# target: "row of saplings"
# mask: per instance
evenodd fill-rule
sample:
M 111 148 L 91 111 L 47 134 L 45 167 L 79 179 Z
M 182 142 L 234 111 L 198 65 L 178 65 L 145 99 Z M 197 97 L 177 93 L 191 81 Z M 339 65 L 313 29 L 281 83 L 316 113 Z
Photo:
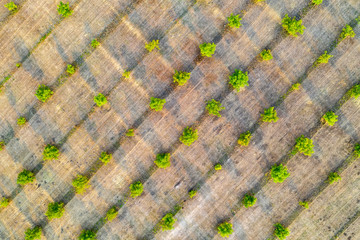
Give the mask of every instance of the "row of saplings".
M 229 77 L 229 83 L 235 90 L 240 91 L 240 88 L 248 86 L 248 73 L 236 69 L 233 74 Z M 283 27 L 290 35 L 297 36 L 298 33 L 302 34 L 305 27 L 301 25 L 301 20 L 292 19 L 286 15 L 282 23 Z M 313 153 L 313 147 L 312 140 L 301 136 L 296 141 L 296 145 L 292 153 L 301 152 L 309 156 Z M 61 217 L 65 211 L 63 202 L 56 202 L 48 204 L 48 210 L 45 214 L 49 220 Z M 282 182 L 290 175 L 284 165 L 281 164 L 272 166 L 270 174 L 274 182 Z M 197 131 L 187 126 L 179 140 L 189 147 L 198 138 Z M 73 181 L 73 186 L 78 194 L 84 193 L 86 189 L 90 187 L 88 177 L 79 175 Z M 44 85 L 40 85 L 35 95 L 40 101 L 45 102 L 53 95 L 53 91 L 48 87 Z M 221 117 L 219 112 L 224 109 L 218 101 L 213 99 L 207 102 L 206 109 L 210 114 Z M 31 171 L 25 170 L 18 175 L 17 183 L 23 185 L 33 182 L 36 176 Z M 55 146 L 47 145 L 43 153 L 44 160 L 50 160 L 57 159 L 60 155 L 59 151 Z M 157 154 L 155 164 L 160 168 L 166 168 L 170 166 L 170 153 Z M 160 223 L 162 230 L 171 230 L 176 220 L 171 213 L 167 213 L 162 219 Z M 200 45 L 200 51 L 202 56 L 211 57 L 215 53 L 216 45 L 212 43 L 204 43 Z M 181 86 L 185 84 L 190 78 L 190 73 L 186 72 L 175 71 L 173 78 L 175 83 Z M 278 119 L 276 111 L 272 106 L 261 115 L 264 122 L 276 122 Z M 143 191 L 143 184 L 139 181 L 130 185 L 130 193 L 131 197 L 137 197 L 141 195 Z M 227 237 L 233 232 L 231 223 L 225 222 L 218 226 L 218 231 L 221 236 Z M 156 111 L 161 111 L 167 100 L 151 97 L 150 108 Z M 25 235 L 25 239 L 39 239 L 41 235 L 41 228 L 37 226 L 26 231 Z M 288 229 L 278 223 L 275 226 L 274 235 L 283 240 L 289 233 Z M 252 207 L 256 202 L 256 197 L 252 194 L 246 194 L 243 199 L 242 202 L 245 207 Z M 248 131 L 240 135 L 238 142 L 240 145 L 247 146 L 251 138 L 251 133 Z M 332 112 L 327 112 L 322 119 L 331 126 L 337 121 L 337 116 Z M 241 26 L 239 15 L 231 15 L 228 19 L 230 27 L 237 28 Z M 96 239 L 96 233 L 91 230 L 83 230 L 78 239 Z M 340 36 L 340 40 L 344 39 L 349 36 L 352 37 L 356 34 L 348 24 L 343 30 Z M 99 93 L 94 99 L 95 105 L 102 106 L 107 103 L 107 99 L 103 94 Z M 63 17 L 69 16 L 72 12 L 67 4 L 60 3 L 59 8 L 59 13 L 63 12 Z M 107 213 L 105 219 L 109 221 L 113 220 L 117 216 L 118 210 L 116 207 L 112 207 Z M 327 63 L 332 56 L 326 52 L 318 58 L 315 64 Z M 153 40 L 144 47 L 150 52 L 155 48 L 159 49 L 159 40 Z M 273 58 L 270 50 L 264 49 L 260 54 L 261 58 L 266 61 Z M 100 156 L 99 160 L 106 164 L 111 160 L 111 154 L 104 152 Z M 329 175 L 328 180 L 330 184 L 341 179 L 338 173 L 334 172 Z M 67 72 L 70 76 L 75 73 L 75 66 L 67 65 Z M 353 95 L 357 98 L 360 94 L 360 84 L 353 89 Z M 3 198 L 0 203 L 0 207 L 6 207 L 9 203 L 9 199 Z M 95 38 L 91 43 L 91 47 L 95 48 L 100 44 Z M 355 145 L 355 153 L 360 157 L 360 144 Z M 26 119 L 22 117 L 18 119 L 18 125 L 22 125 L 26 123 Z M 130 136 L 134 136 L 134 129 L 129 129 L 126 135 Z M 195 189 L 189 192 L 189 198 L 194 197 L 196 193 Z M 309 202 L 299 202 L 301 206 L 308 208 Z M 123 75 L 125 78 L 129 78 L 131 72 L 125 71 Z M 323 0 L 312 0 L 313 4 L 318 5 Z M 215 164 L 215 170 L 221 170 L 221 164 Z M 4 143 L 0 141 L 0 149 L 4 148 Z

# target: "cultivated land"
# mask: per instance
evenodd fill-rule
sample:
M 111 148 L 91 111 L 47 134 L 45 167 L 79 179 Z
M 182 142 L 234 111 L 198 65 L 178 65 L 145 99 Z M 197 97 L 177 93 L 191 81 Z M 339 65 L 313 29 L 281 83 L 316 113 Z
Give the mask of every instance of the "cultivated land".
M 355 144 L 360 143 L 360 98 L 346 97 L 353 86 L 360 83 L 360 22 L 359 0 L 325 0 L 318 6 L 310 5 L 311 0 L 268 0 L 258 3 L 248 0 L 136 0 L 79 0 L 69 1 L 73 14 L 63 19 L 57 12 L 57 2 L 20 0 L 15 2 L 20 8 L 12 15 L 3 5 L 9 2 L 0 0 L 0 73 L 2 77 L 0 99 L 0 141 L 4 141 L 5 147 L 0 153 L 0 197 L 10 198 L 10 205 L 0 209 L 0 239 L 24 239 L 26 229 L 42 226 L 42 239 L 77 239 L 83 229 L 94 229 L 98 239 L 223 239 L 217 232 L 217 226 L 224 221 L 230 222 L 234 230 L 228 239 L 273 239 L 274 223 L 281 223 L 291 231 L 287 239 L 360 239 L 359 221 L 360 201 L 360 163 L 353 153 Z M 287 35 L 280 25 L 285 14 L 302 20 L 305 34 L 294 37 Z M 297 138 L 301 135 L 313 139 L 314 152 L 310 157 L 299 153 L 291 154 Z M 249 85 L 237 92 L 228 83 L 229 77 L 236 69 L 248 72 Z M 278 162 L 287 166 L 291 176 L 282 183 L 274 183 L 269 176 L 270 168 Z M 82 194 L 75 194 L 71 181 L 79 174 L 89 177 L 91 187 Z M 49 220 L 44 214 L 51 202 L 64 202 L 65 211 L 62 217 Z M 183 144 L 178 140 L 187 125 L 197 129 L 199 137 L 190 147 Z M 47 144 L 56 145 L 61 152 L 58 160 L 44 162 L 42 154 Z M 220 118 L 206 113 L 206 102 L 212 99 L 219 100 L 224 108 Z M 48 85 L 54 93 L 46 103 L 40 102 L 34 94 L 40 84 Z M 17 184 L 18 174 L 24 169 L 33 171 L 37 179 L 24 187 Z M 157 153 L 171 153 L 171 166 L 165 169 L 157 168 L 154 163 Z M 199 45 L 205 42 L 217 43 L 215 54 L 210 58 L 200 57 Z M 273 105 L 280 120 L 274 123 L 262 123 L 260 114 Z M 159 227 L 160 219 L 170 212 L 177 218 L 172 230 L 162 231 Z M 172 82 L 175 70 L 190 72 L 192 76 L 183 87 Z M 129 185 L 140 180 L 145 188 L 143 194 L 136 198 L 129 197 Z M 251 191 L 257 198 L 256 204 L 248 209 L 241 206 L 241 198 Z M 240 14 L 242 26 L 238 28 L 227 28 L 227 18 L 231 13 Z M 152 111 L 149 107 L 151 97 L 164 98 L 166 102 L 162 111 Z M 338 120 L 332 127 L 323 123 L 321 117 L 330 110 L 338 114 Z M 351 24 L 356 35 L 335 43 L 346 24 Z M 252 134 L 249 146 L 238 146 L 237 141 L 240 134 L 249 130 Z M 314 67 L 313 63 L 325 51 L 334 56 L 327 63 Z M 118 216 L 112 221 L 102 220 L 112 206 L 117 206 Z M 101 107 L 96 106 L 93 97 L 102 92 L 109 102 Z M 329 172 L 340 172 L 341 181 L 330 185 L 327 181 Z M 271 49 L 273 60 L 261 61 L 259 54 L 264 48 Z M 144 44 L 158 38 L 160 50 L 147 51 Z M 102 152 L 112 153 L 112 160 L 105 165 L 98 160 Z M 76 64 L 76 72 L 70 76 L 66 72 L 67 64 Z M 19 127 L 16 120 L 23 115 L 29 122 Z M 96 38 L 101 44 L 93 49 L 89 43 Z M 135 136 L 130 137 L 125 134 L 129 128 L 135 129 Z M 299 201 L 309 201 L 309 209 L 299 206 Z M 188 191 L 197 189 L 196 197 L 189 198 Z M 294 83 L 302 83 L 297 90 L 289 91 Z M 213 170 L 216 163 L 222 163 L 222 170 Z M 127 70 L 131 72 L 129 79 L 121 76 Z

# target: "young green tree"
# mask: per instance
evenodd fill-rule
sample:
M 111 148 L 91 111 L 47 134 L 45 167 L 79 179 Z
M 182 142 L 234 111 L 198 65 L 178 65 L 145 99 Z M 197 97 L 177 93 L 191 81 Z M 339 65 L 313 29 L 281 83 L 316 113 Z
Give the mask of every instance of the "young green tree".
M 112 158 L 112 154 L 109 154 L 105 152 L 102 152 L 100 156 L 99 160 L 104 163 L 105 166 L 108 162 L 110 162 L 111 158 Z
M 43 158 L 45 161 L 48 160 L 57 160 L 60 154 L 59 150 L 54 146 L 49 144 L 45 147 L 45 148 L 43 152 Z
M 186 72 L 179 71 L 175 70 L 175 74 L 173 75 L 173 79 L 176 84 L 177 82 L 179 86 L 181 86 L 185 84 L 190 78 L 190 73 Z
M 241 134 L 240 135 L 239 139 L 238 140 L 238 144 L 244 146 L 248 146 L 248 145 L 250 142 L 252 136 L 250 132 L 251 131 L 247 131 Z
M 324 54 L 321 55 L 316 61 L 314 65 L 317 66 L 321 64 L 323 64 L 328 63 L 329 59 L 333 57 L 333 55 L 328 54 L 326 50 L 324 53 Z
M 242 18 L 239 17 L 239 15 L 233 15 L 233 13 L 231 13 L 231 14 L 227 19 L 229 23 L 228 22 L 229 27 L 234 28 L 238 28 L 242 25 L 241 22 Z
M 170 166 L 171 165 L 170 160 L 170 153 L 163 153 L 161 154 L 157 154 L 156 158 L 155 163 L 159 168 L 163 168 L 164 169 Z
M 312 3 L 315 5 L 319 5 L 324 1 L 322 0 L 312 0 Z
M 139 181 L 136 182 L 132 184 L 131 184 L 129 188 L 130 188 L 131 197 L 135 198 L 141 195 L 143 191 L 143 184 Z
M 12 1 L 4 5 L 11 13 L 15 13 L 18 9 L 17 5 Z
M 0 151 L 2 151 L 4 149 L 5 145 L 6 144 L 2 141 L 0 141 Z
M 356 145 L 355 143 L 354 149 L 354 153 L 355 157 L 360 158 L 360 145 L 358 142 Z
M 130 76 L 131 72 L 129 71 L 123 71 L 125 72 L 121 75 L 126 79 L 128 79 Z
M 70 8 L 69 3 L 64 3 L 60 1 L 60 4 L 58 6 L 58 10 L 57 8 L 59 15 L 60 15 L 65 18 L 66 17 L 70 16 L 71 15 L 73 11 Z
M 326 115 L 323 116 L 323 120 L 330 126 L 332 126 L 338 121 L 337 119 L 338 117 L 334 112 L 330 111 L 324 114 Z
M 129 136 L 130 137 L 135 135 L 134 130 L 135 129 L 128 129 L 127 133 L 126 131 L 126 136 Z
M 90 187 L 89 180 L 86 176 L 78 175 L 77 176 L 72 182 L 73 187 L 75 188 L 75 192 L 79 194 L 83 194 L 84 193 L 86 189 Z
M 182 136 L 180 137 L 180 141 L 187 146 L 189 146 L 195 141 L 198 139 L 198 135 L 197 130 L 195 130 L 189 127 L 186 127 L 183 132 Z
M 116 218 L 118 214 L 118 210 L 117 210 L 116 206 L 114 206 L 108 210 L 106 214 L 106 217 L 105 217 L 107 221 L 111 221 L 115 219 Z
M 66 71 L 70 76 L 74 74 L 75 72 L 75 66 L 74 66 L 70 64 L 67 65 L 67 70 Z
M 150 42 L 145 44 L 145 48 L 150 52 L 152 52 L 156 47 L 159 51 L 160 49 L 159 44 L 159 40 L 153 40 Z
M 288 171 L 287 167 L 282 165 L 283 164 L 276 165 L 272 166 L 271 171 L 270 173 L 272 178 L 275 183 L 282 183 L 285 179 L 289 177 L 291 175 L 288 172 Z
M 222 107 L 220 102 L 213 99 L 209 101 L 208 101 L 206 106 L 206 110 L 207 110 L 209 114 L 214 115 L 220 117 L 221 117 L 220 113 L 219 113 L 220 111 L 225 109 L 225 107 Z
M 196 197 L 194 196 L 198 193 L 197 192 L 196 190 L 190 190 L 192 191 L 188 191 L 190 192 L 188 193 L 190 198 Z
M 233 232 L 232 224 L 227 222 L 224 222 L 217 226 L 218 234 L 222 235 L 220 236 L 222 237 L 229 237 Z
M 341 41 L 348 37 L 355 37 L 355 35 L 356 35 L 351 26 L 347 24 L 342 30 L 342 31 L 340 35 L 340 41 Z
M 64 203 L 60 202 L 55 202 L 53 203 L 49 203 L 47 212 L 44 214 L 49 218 L 47 219 L 51 220 L 55 218 L 61 218 L 65 210 L 64 207 Z
M 0 202 L 0 208 L 4 208 L 8 206 L 10 202 L 8 198 L 3 197 L 1 201 Z
M 341 180 L 341 179 L 340 175 L 336 172 L 332 172 L 334 173 L 330 173 L 328 176 L 328 181 L 331 185 L 332 184 L 336 182 Z
M 91 47 L 95 49 L 96 48 L 100 45 L 100 44 L 97 39 L 93 39 L 91 42 Z
M 245 208 L 251 207 L 251 206 L 255 205 L 255 204 L 257 200 L 257 198 L 252 194 L 247 194 L 243 197 L 242 201 L 242 205 L 243 204 Z
M 21 117 L 17 119 L 17 124 L 20 126 L 24 125 L 26 122 L 27 121 L 25 117 Z
M 174 218 L 172 213 L 168 213 L 161 219 L 160 224 L 161 229 L 162 227 L 162 231 L 166 231 L 171 230 L 174 228 L 173 226 L 175 223 L 177 219 Z
M 273 59 L 273 57 L 271 53 L 271 50 L 264 49 L 260 54 L 261 58 L 265 61 L 267 61 Z
M 204 44 L 200 44 L 199 48 L 200 48 L 201 55 L 204 56 L 209 57 L 213 57 L 211 56 L 215 53 L 216 47 L 217 46 L 213 43 L 202 43 Z
M 19 174 L 17 180 L 17 184 L 24 185 L 29 184 L 27 183 L 31 183 L 35 180 L 35 176 L 33 172 L 26 170 L 24 170 L 20 173 Z
M 98 106 L 100 107 L 106 104 L 107 102 L 107 100 L 105 96 L 101 93 L 98 94 L 98 95 L 94 97 L 94 101 L 97 105 Z
M 214 168 L 217 172 L 218 171 L 222 169 L 222 165 L 218 163 L 218 164 L 215 165 Z
M 269 108 L 264 110 L 264 114 L 261 114 L 262 120 L 264 122 L 277 122 L 279 118 L 277 117 L 277 113 L 275 109 L 273 108 L 275 107 L 271 107 Z
M 306 138 L 302 135 L 296 139 L 296 144 L 294 148 L 293 154 L 296 154 L 294 153 L 298 152 L 302 153 L 307 156 L 311 156 L 314 152 L 313 147 L 314 147 L 312 139 Z
M 274 227 L 275 227 L 274 234 L 277 237 L 281 240 L 287 239 L 285 238 L 290 235 L 290 231 L 282 225 L 280 223 L 276 223 Z
M 30 228 L 25 231 L 25 240 L 30 240 L 41 239 L 42 230 L 41 227 L 37 226 L 31 229 L 32 228 Z
M 150 108 L 156 111 L 160 111 L 162 110 L 164 105 L 166 102 L 166 100 L 164 99 L 157 98 L 151 97 Z
M 353 87 L 352 88 L 350 91 L 351 93 L 351 97 L 354 97 L 356 100 L 360 95 L 360 84 L 359 84 L 357 85 L 356 85 Z
M 35 96 L 41 101 L 44 102 L 46 102 L 54 93 L 50 88 L 45 85 L 41 84 L 43 85 L 40 85 L 36 92 Z
M 97 240 L 96 233 L 95 231 L 91 230 L 82 230 L 82 231 L 78 239 L 81 240 Z
M 248 72 L 243 72 L 240 70 L 235 69 L 234 73 L 230 76 L 229 77 L 229 84 L 232 85 L 233 88 L 239 92 L 241 87 L 249 86 L 248 81 Z
M 287 32 L 289 34 L 295 37 L 299 36 L 297 35 L 299 34 L 303 34 L 305 28 L 302 24 L 302 20 L 296 20 L 296 17 L 291 18 L 286 14 L 282 21 L 282 25 L 283 27 Z
M 305 202 L 301 201 L 300 200 L 299 205 L 305 208 L 306 209 L 310 208 L 309 207 L 309 202 L 305 201 L 303 201 Z

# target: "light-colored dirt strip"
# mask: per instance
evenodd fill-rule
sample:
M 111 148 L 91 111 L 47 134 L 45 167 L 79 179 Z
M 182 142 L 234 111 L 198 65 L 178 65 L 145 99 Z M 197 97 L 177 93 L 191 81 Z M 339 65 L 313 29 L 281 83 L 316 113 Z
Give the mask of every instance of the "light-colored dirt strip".
M 359 239 L 360 237 L 360 233 L 359 229 L 360 221 L 359 214 L 360 216 L 360 211 L 359 211 L 355 213 L 355 214 L 347 223 L 344 229 L 341 229 L 342 231 L 338 237 L 334 235 L 335 239 L 344 240 Z M 349 224 L 351 225 L 348 225 Z

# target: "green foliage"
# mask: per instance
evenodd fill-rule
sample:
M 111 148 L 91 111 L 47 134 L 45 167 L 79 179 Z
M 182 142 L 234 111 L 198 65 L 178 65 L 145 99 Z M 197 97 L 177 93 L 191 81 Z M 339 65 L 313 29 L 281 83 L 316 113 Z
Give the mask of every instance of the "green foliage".
M 275 226 L 274 235 L 280 239 L 282 240 L 287 238 L 286 237 L 290 235 L 290 231 L 282 225 L 279 223 L 275 224 Z
M 209 57 L 213 57 L 211 56 L 215 53 L 216 47 L 217 46 L 213 43 L 202 43 L 204 44 L 200 44 L 199 48 L 200 48 L 201 55 L 204 56 Z
M 28 183 L 32 183 L 35 179 L 35 177 L 34 173 L 31 173 L 33 172 L 26 170 L 24 170 L 20 173 L 19 174 L 17 180 L 17 184 L 24 185 Z
M 68 64 L 67 66 L 67 70 L 66 71 L 69 75 L 73 75 L 75 72 L 75 66 Z
M 218 164 L 215 165 L 214 168 L 217 172 L 218 171 L 222 169 L 222 165 L 218 163 Z
M 96 48 L 100 45 L 100 41 L 99 43 L 97 39 L 93 39 L 91 42 L 91 46 L 92 48 Z
M 118 213 L 118 211 L 116 207 L 117 206 L 114 206 L 108 210 L 106 214 L 106 217 L 105 217 L 108 221 L 112 221 L 113 220 L 117 217 Z
M 93 230 L 82 230 L 82 231 L 78 239 L 81 240 L 95 240 L 97 239 L 96 234 Z
M 271 53 L 271 50 L 267 50 L 265 49 L 260 53 L 260 57 L 261 56 L 263 60 L 267 61 L 273 59 L 273 57 Z
M 126 136 L 134 136 L 135 135 L 134 130 L 135 129 L 128 129 L 127 133 L 126 131 Z
M 100 107 L 106 104 L 107 102 L 107 100 L 105 96 L 101 93 L 98 94 L 98 95 L 94 97 L 94 101 L 97 105 L 98 106 Z
M 227 222 L 224 222 L 217 226 L 218 233 L 222 236 L 220 237 L 228 237 L 233 233 L 232 224 Z
M 360 84 L 359 84 L 357 85 L 356 85 L 353 87 L 352 88 L 350 91 L 351 91 L 351 97 L 353 97 L 357 99 L 360 95 Z
M 174 218 L 172 213 L 168 213 L 161 219 L 160 224 L 161 229 L 162 227 L 162 231 L 172 230 L 174 228 L 173 226 L 175 223 L 177 219 Z
M 241 87 L 249 86 L 248 81 L 248 72 L 243 73 L 242 71 L 235 69 L 234 73 L 230 76 L 229 77 L 230 80 L 229 83 L 233 88 L 239 92 Z
M 130 188 L 131 197 L 135 198 L 141 195 L 143 191 L 143 184 L 139 181 L 136 182 L 132 184 L 131 184 L 129 188 Z
M 243 204 L 245 208 L 251 207 L 252 206 L 256 203 L 257 199 L 253 194 L 247 194 L 243 197 L 242 201 L 242 205 Z
M 156 111 L 160 111 L 162 110 L 164 105 L 166 102 L 166 100 L 164 99 L 157 98 L 151 97 L 150 108 Z
M 331 185 L 332 184 L 336 182 L 341 180 L 341 179 L 340 175 L 336 172 L 332 172 L 334 173 L 330 173 L 328 177 L 328 181 Z
M 269 108 L 264 110 L 264 114 L 261 114 L 262 120 L 262 121 L 267 122 L 277 122 L 279 118 L 277 117 L 277 113 L 275 109 L 273 108 L 275 107 L 271 107 Z
M 275 164 L 271 169 L 271 173 L 270 173 L 272 178 L 275 183 L 282 183 L 285 179 L 289 177 L 291 175 L 288 172 L 287 167 L 282 165 L 282 164 L 277 165 Z
M 341 41 L 347 37 L 355 37 L 355 33 L 350 25 L 346 25 L 342 30 L 342 31 L 340 35 L 340 41 Z
M 305 208 L 306 209 L 310 208 L 309 207 L 309 202 L 305 201 L 304 202 L 300 201 L 299 204 L 301 206 Z
M 156 47 L 159 51 L 160 50 L 159 45 L 159 40 L 154 40 L 150 42 L 146 44 L 145 43 L 145 48 L 150 52 L 154 50 Z
M 299 83 L 295 83 L 295 85 L 294 83 L 290 89 L 290 93 L 291 92 L 295 90 L 298 90 L 301 84 Z
M 106 165 L 109 161 L 110 163 L 111 157 L 112 159 L 112 154 L 109 154 L 105 152 L 102 152 L 100 156 L 99 160 L 105 164 Z
M 210 113 L 208 114 L 217 115 L 215 116 L 221 117 L 221 116 L 219 112 L 220 111 L 226 108 L 224 107 L 222 107 L 220 102 L 213 99 L 209 101 L 208 101 L 206 106 L 206 110 Z
M 18 68 L 22 67 L 21 66 L 21 63 L 17 63 L 16 66 Z
M 315 5 L 319 5 L 324 1 L 322 0 L 312 0 L 312 3 Z
M 56 218 L 61 218 L 65 210 L 64 207 L 64 203 L 60 202 L 55 202 L 53 203 L 49 203 L 47 212 L 45 214 L 48 218 L 50 220 Z
M 170 153 L 163 153 L 161 154 L 157 154 L 156 158 L 155 163 L 159 168 L 163 168 L 164 169 L 170 166 L 171 165 L 170 160 Z
M 338 117 L 334 112 L 330 111 L 326 113 L 325 114 L 323 117 L 323 118 L 325 121 L 329 126 L 333 126 L 338 120 L 337 119 Z
M 190 190 L 192 191 L 188 191 L 190 192 L 188 193 L 190 198 L 193 198 L 197 193 L 197 191 L 195 190 Z
M 4 148 L 5 144 L 3 141 L 0 141 L 0 150 L 1 152 Z
M 10 202 L 8 198 L 3 197 L 1 201 L 0 202 L 0 208 L 4 208 L 8 206 Z
M 45 85 L 41 84 L 43 85 L 40 85 L 36 92 L 35 96 L 41 101 L 44 102 L 46 102 L 54 93 L 50 88 Z
M 331 55 L 327 54 L 327 51 L 325 51 L 324 54 L 323 54 L 316 60 L 315 65 L 316 66 L 323 63 L 326 64 L 324 63 L 328 63 L 329 59 L 333 57 L 333 55 Z
M 302 24 L 302 20 L 296 20 L 296 17 L 291 18 L 286 14 L 283 20 L 282 21 L 282 25 L 283 27 L 288 33 L 289 34 L 296 37 L 298 36 L 298 32 L 300 34 L 303 34 L 305 28 Z
M 183 132 L 182 136 L 180 137 L 180 141 L 184 144 L 188 146 L 189 146 L 195 141 L 198 139 L 198 135 L 197 130 L 195 130 L 189 127 L 186 127 Z
M 65 17 L 64 18 L 69 16 L 71 15 L 73 11 L 71 9 L 70 11 L 69 3 L 66 3 L 60 2 L 59 6 L 58 4 L 58 9 L 57 9 L 59 14 L 63 16 L 61 17 Z
M 26 119 L 25 117 L 21 117 L 17 119 L 17 124 L 20 126 L 25 124 L 27 120 Z
M 302 135 L 296 139 L 296 144 L 293 153 L 299 152 L 302 153 L 307 156 L 311 156 L 314 152 L 313 147 L 314 147 L 312 139 L 306 138 Z
M 31 229 L 32 228 L 30 228 L 25 231 L 25 240 L 30 240 L 41 239 L 42 230 L 41 227 L 37 226 Z
M 358 158 L 360 158 L 360 145 L 358 142 L 356 145 L 355 143 L 354 150 L 354 155 Z
M 15 13 L 18 9 L 17 5 L 12 1 L 4 5 L 11 13 Z
M 238 28 L 242 25 L 241 22 L 242 18 L 239 17 L 239 15 L 233 15 L 233 13 L 231 13 L 231 14 L 227 19 L 229 23 L 228 22 L 229 27 L 234 28 Z
M 123 71 L 125 72 L 121 75 L 126 79 L 130 77 L 130 73 L 132 72 L 129 71 Z
M 46 160 L 57 160 L 60 154 L 59 150 L 56 147 L 49 144 L 45 147 L 45 148 L 43 152 L 43 159 Z
M 175 70 L 175 74 L 173 75 L 173 79 L 176 84 L 177 82 L 179 86 L 181 86 L 185 84 L 190 78 L 190 73 L 186 72 L 183 72 Z
M 78 175 L 77 176 L 72 182 L 73 187 L 75 188 L 75 192 L 79 194 L 83 194 L 84 193 L 86 189 L 90 187 L 89 183 L 89 179 L 86 176 Z
M 248 146 L 248 145 L 250 141 L 252 136 L 250 132 L 251 131 L 247 131 L 241 134 L 240 135 L 239 139 L 238 140 L 238 144 L 244 146 Z

